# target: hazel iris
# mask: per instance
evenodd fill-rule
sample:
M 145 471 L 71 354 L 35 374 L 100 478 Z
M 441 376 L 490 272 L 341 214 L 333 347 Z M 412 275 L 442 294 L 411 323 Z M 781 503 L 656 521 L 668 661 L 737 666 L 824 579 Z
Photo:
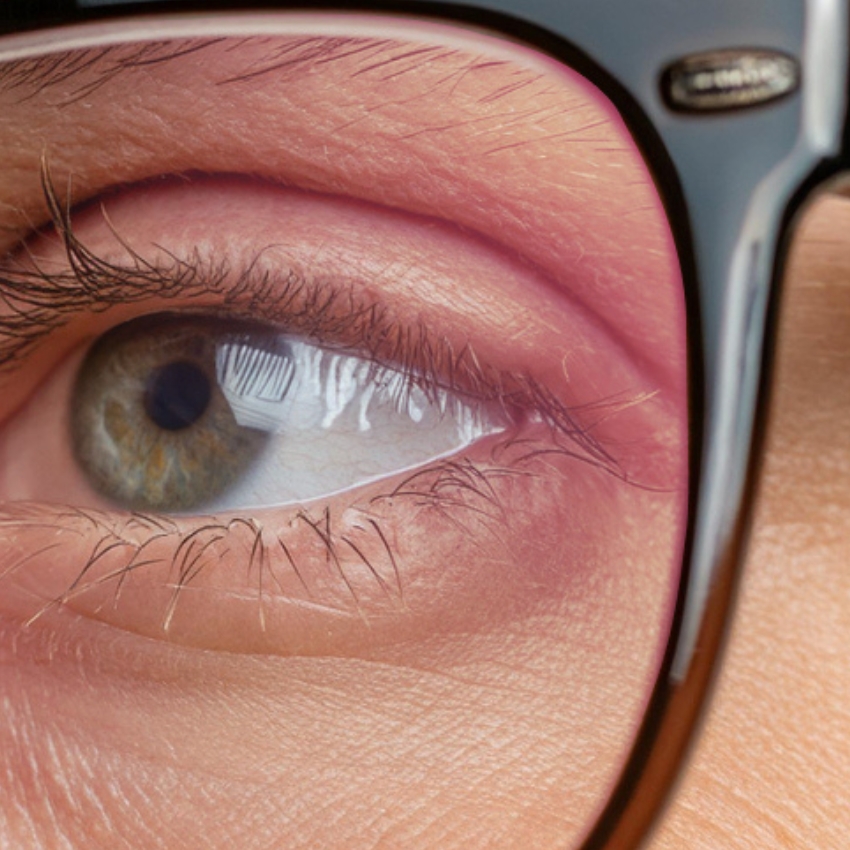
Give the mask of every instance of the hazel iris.
M 196 510 L 223 494 L 246 474 L 266 446 L 270 436 L 264 431 L 239 425 L 217 382 L 216 352 L 233 334 L 263 336 L 263 330 L 246 329 L 213 319 L 163 314 L 135 320 L 112 329 L 98 340 L 87 355 L 76 380 L 71 408 L 71 441 L 77 463 L 97 492 L 114 504 L 130 509 L 181 512 Z

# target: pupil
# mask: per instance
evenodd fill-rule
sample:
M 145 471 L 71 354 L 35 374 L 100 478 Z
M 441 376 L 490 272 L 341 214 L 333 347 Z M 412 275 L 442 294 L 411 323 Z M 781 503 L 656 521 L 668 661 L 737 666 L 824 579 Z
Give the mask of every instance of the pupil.
M 145 410 L 150 419 L 163 430 L 176 431 L 189 427 L 200 418 L 208 406 L 211 395 L 210 381 L 204 371 L 194 363 L 179 361 L 167 364 L 156 370 L 149 380 L 144 399 Z

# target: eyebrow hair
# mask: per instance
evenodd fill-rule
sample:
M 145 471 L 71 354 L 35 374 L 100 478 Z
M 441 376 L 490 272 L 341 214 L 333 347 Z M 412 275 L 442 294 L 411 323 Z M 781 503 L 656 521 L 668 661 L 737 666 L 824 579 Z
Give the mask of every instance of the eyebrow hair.
M 36 98 L 50 90 L 84 77 L 79 86 L 71 90 L 61 103 L 68 104 L 86 97 L 130 71 L 164 64 L 225 44 L 227 52 L 233 52 L 248 44 L 268 44 L 268 50 L 244 72 L 220 79 L 218 85 L 227 85 L 256 79 L 268 74 L 298 74 L 319 66 L 357 57 L 364 63 L 352 72 L 353 77 L 376 71 L 385 71 L 377 76 L 378 81 L 389 80 L 418 69 L 426 62 L 458 55 L 462 52 L 453 47 L 357 36 L 312 36 L 307 36 L 186 38 L 117 44 L 101 47 L 61 51 L 31 58 L 0 61 L 0 93 L 20 93 L 20 103 Z M 470 63 L 468 70 L 512 64 L 507 60 L 480 57 Z M 529 82 L 537 75 L 528 73 Z
M 93 75 L 73 91 L 71 100 L 87 96 L 128 70 L 151 65 L 161 64 L 205 49 L 226 39 L 219 38 L 202 40 L 162 41 L 117 44 L 103 47 L 62 51 L 29 58 L 0 62 L 0 92 L 22 91 L 24 102 L 85 74 Z

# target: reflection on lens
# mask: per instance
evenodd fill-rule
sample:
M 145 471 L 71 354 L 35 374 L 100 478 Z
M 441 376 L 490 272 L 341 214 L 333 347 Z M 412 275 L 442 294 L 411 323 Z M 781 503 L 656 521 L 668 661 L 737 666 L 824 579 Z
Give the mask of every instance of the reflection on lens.
M 69 48 L 57 35 L 38 57 L 0 60 L 0 357 L 11 367 L 0 372 L 0 549 L 0 619 L 63 648 L 47 666 L 16 650 L 0 689 L 11 727 L 0 730 L 0 753 L 47 736 L 64 756 L 71 803 L 47 782 L 44 806 L 22 792 L 32 775 L 53 776 L 38 745 L 22 754 L 0 785 L 46 846 L 60 842 L 46 812 L 67 811 L 77 835 L 132 823 L 127 834 L 168 843 L 171 829 L 224 848 L 237 833 L 239 846 L 334 847 L 433 845 L 443 847 L 578 846 L 605 801 L 632 746 L 663 656 L 678 583 L 687 504 L 687 399 L 683 291 L 669 223 L 635 138 L 598 85 L 557 61 L 494 35 L 400 19 L 279 14 L 257 19 L 208 18 L 154 23 L 129 38 L 92 26 Z M 110 763 L 108 791 L 86 770 Z M 0 845 L 17 843 L 0 821 Z

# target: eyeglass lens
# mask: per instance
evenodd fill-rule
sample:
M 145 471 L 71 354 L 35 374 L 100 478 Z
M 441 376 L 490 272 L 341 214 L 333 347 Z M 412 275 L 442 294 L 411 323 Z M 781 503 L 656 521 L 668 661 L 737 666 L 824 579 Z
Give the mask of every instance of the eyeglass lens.
M 285 15 L 231 20 L 232 34 L 215 18 L 92 34 L 85 46 L 30 44 L 0 61 L 0 617 L 20 632 L 19 673 L 0 684 L 7 715 L 0 749 L 31 765 L 47 759 L 45 736 L 59 741 L 69 775 L 119 759 L 89 782 L 113 824 L 155 823 L 157 809 L 170 812 L 169 828 L 217 845 L 219 819 L 238 815 L 246 848 L 251 826 L 290 847 L 407 846 L 419 812 L 441 848 L 462 821 L 466 847 L 578 846 L 611 791 L 641 722 L 666 646 L 679 583 L 687 505 L 687 390 L 684 294 L 673 237 L 651 169 L 620 113 L 595 84 L 562 62 L 498 36 L 442 24 L 374 18 Z M 59 783 L 34 802 L 21 781 L 4 790 L 50 840 L 49 806 L 61 808 Z M 79 836 L 86 829 L 83 804 L 62 809 Z

